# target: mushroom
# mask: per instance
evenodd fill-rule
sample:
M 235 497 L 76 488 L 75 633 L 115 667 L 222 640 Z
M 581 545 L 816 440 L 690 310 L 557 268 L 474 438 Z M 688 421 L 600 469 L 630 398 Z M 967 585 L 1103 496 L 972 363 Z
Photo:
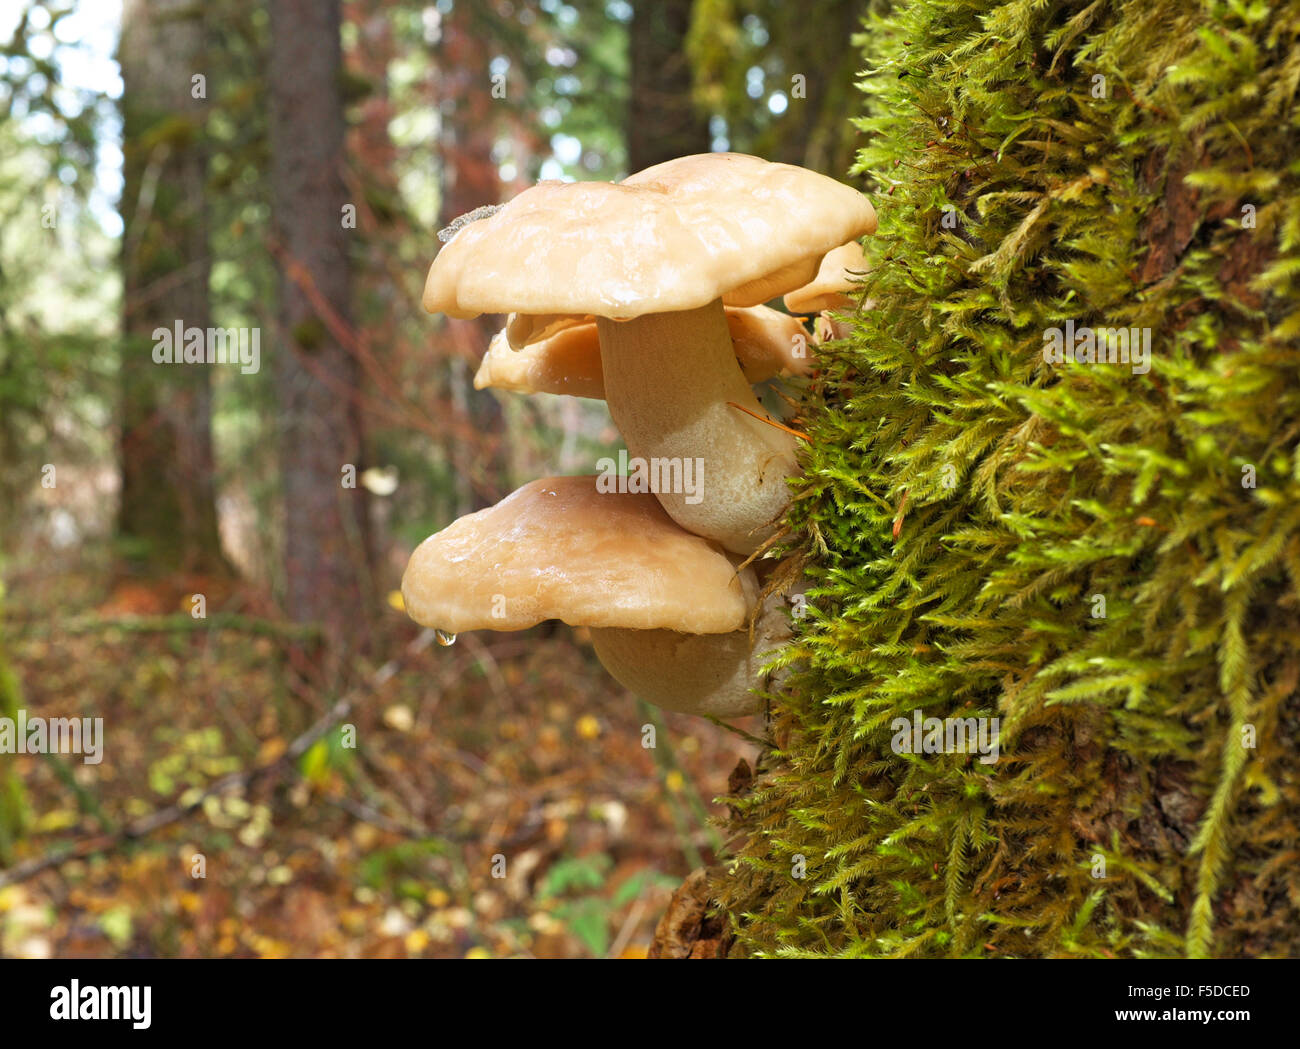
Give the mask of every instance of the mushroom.
M 562 328 L 542 340 L 529 343 L 521 349 L 512 349 L 508 340 L 508 328 L 493 337 L 476 373 L 473 384 L 476 389 L 496 388 L 523 394 L 544 393 L 561 394 L 600 400 L 605 396 L 595 321 Z
M 496 388 L 524 394 L 539 393 L 563 394 L 601 400 L 605 399 L 598 332 L 595 321 L 577 321 L 554 329 L 540 340 L 526 342 L 522 349 L 511 348 L 508 326 L 493 337 L 473 382 L 476 389 Z M 764 382 L 779 373 L 807 374 L 807 336 L 799 319 L 765 306 L 751 307 L 727 307 L 725 311 L 733 350 L 747 383 Z
M 807 334 L 798 318 L 763 305 L 749 307 L 724 307 L 735 356 L 747 381 L 752 384 L 762 382 L 778 374 L 808 375 L 810 370 L 807 354 Z
M 679 712 L 735 717 L 761 710 L 762 700 L 750 690 L 762 684 L 763 654 L 789 637 L 789 625 L 777 605 L 757 615 L 758 584 L 752 568 L 737 569 L 736 561 L 713 542 L 680 529 L 652 495 L 598 493 L 594 476 L 546 478 L 528 483 L 496 505 L 461 518 L 424 541 L 412 555 L 401 584 L 405 609 L 416 622 L 448 634 L 478 629 L 521 630 L 551 618 L 590 628 L 597 656 L 621 684 L 650 703 Z M 750 618 L 757 618 L 751 643 Z
M 810 283 L 785 295 L 782 301 L 788 310 L 797 314 L 818 314 L 817 329 L 820 342 L 825 337 L 843 338 L 847 333 L 847 326 L 830 315 L 833 311 L 847 310 L 856 304 L 850 294 L 855 288 L 858 280 L 870 267 L 859 242 L 853 241 L 828 252 L 822 260 L 816 276 Z
M 537 315 L 510 313 L 504 333 L 511 349 L 520 350 L 532 343 L 546 339 L 563 329 L 586 322 L 593 322 L 595 318 L 569 315 Z
M 841 245 L 823 256 L 814 280 L 805 285 L 784 295 L 783 303 L 793 314 L 804 314 L 851 307 L 855 303 L 850 294 L 861 275 L 868 270 L 869 264 L 859 243 L 855 241 Z
M 796 472 L 793 436 L 767 421 L 734 356 L 723 306 L 755 306 L 809 283 L 828 250 L 876 229 L 875 211 L 861 193 L 821 174 L 740 154 L 713 153 L 684 157 L 651 167 L 617 184 L 541 182 L 486 218 L 465 224 L 447 242 L 430 268 L 423 298 L 425 309 L 458 317 L 514 310 L 519 334 L 513 344 L 522 346 L 539 322 L 544 332 L 560 317 L 596 317 L 606 401 L 632 455 L 648 460 L 701 460 L 709 478 L 705 498 L 688 501 L 684 493 L 656 493 L 670 515 L 685 529 L 745 555 L 761 546 L 789 501 L 786 477 Z

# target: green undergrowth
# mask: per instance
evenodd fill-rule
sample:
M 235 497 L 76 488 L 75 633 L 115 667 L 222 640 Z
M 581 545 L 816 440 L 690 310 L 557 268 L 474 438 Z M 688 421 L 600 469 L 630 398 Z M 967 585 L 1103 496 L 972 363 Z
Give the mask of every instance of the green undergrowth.
M 790 689 L 774 704 L 776 752 L 752 792 L 733 800 L 746 844 L 713 889 L 733 920 L 741 953 L 882 956 L 1220 956 L 1300 954 L 1300 156 L 1300 4 L 1266 2 L 917 0 L 867 24 L 860 167 L 882 220 L 852 335 L 821 355 L 821 378 L 804 413 L 810 440 L 790 516 L 790 554 L 808 557 L 809 592 Z M 1000 756 L 990 765 L 969 754 L 895 754 L 891 723 L 923 716 L 1000 718 Z M 1044 361 L 1045 331 L 1074 326 L 1151 329 L 1150 367 Z

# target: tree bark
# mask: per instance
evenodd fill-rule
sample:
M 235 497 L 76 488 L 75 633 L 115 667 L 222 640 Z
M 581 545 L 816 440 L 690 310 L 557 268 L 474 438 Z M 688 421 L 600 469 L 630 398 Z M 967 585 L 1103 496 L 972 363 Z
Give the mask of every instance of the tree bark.
M 692 77 L 684 45 L 690 25 L 692 0 L 635 0 L 629 36 L 630 92 L 627 126 L 628 167 L 631 173 L 676 157 L 709 151 L 710 139 L 707 119 L 696 111 L 692 98 Z
M 854 0 L 841 0 L 799 12 L 797 29 L 782 38 L 792 55 L 815 56 L 816 60 L 800 62 L 789 71 L 803 76 L 803 98 L 795 98 L 791 82 L 778 85 L 790 95 L 789 108 L 784 116 L 775 154 L 767 158 L 810 168 L 843 179 L 852 164 L 857 133 L 845 116 L 856 104 L 855 78 L 860 59 L 853 48 L 823 48 L 823 41 L 849 41 L 860 26 L 864 6 Z
M 440 224 L 445 226 L 456 217 L 482 206 L 499 203 L 501 189 L 497 166 L 492 154 L 496 128 L 489 80 L 487 34 L 473 24 L 474 10 L 468 0 L 459 0 L 444 19 L 439 68 L 439 91 L 444 129 L 439 141 L 442 188 Z M 506 491 L 505 426 L 502 408 L 492 393 L 473 389 L 473 362 L 481 359 L 502 319 L 486 315 L 470 320 L 446 319 L 450 345 L 447 376 L 448 392 L 455 411 L 464 416 L 481 439 L 475 446 L 453 439 L 448 449 L 458 484 L 458 514 L 462 515 L 495 503 Z
M 370 546 L 365 489 L 358 481 L 364 467 L 364 432 L 358 399 L 359 366 L 330 320 L 349 320 L 351 280 L 343 207 L 348 203 L 342 173 L 345 128 L 340 88 L 341 66 L 340 9 L 336 0 L 271 0 L 270 132 L 273 217 L 280 277 L 279 332 L 273 341 L 285 507 L 285 607 L 295 621 L 320 623 L 336 647 L 362 641 L 370 596 Z M 327 304 L 334 317 L 319 315 L 312 298 Z
M 124 284 L 119 453 L 122 483 L 117 527 L 122 553 L 132 570 L 161 576 L 178 571 L 222 571 L 226 566 L 220 547 L 215 507 L 215 468 L 211 438 L 211 371 L 207 365 L 156 364 L 152 356 L 153 330 L 176 326 L 206 328 L 210 324 L 208 223 L 205 206 L 206 160 L 204 137 L 206 99 L 193 98 L 191 76 L 204 68 L 204 25 L 200 9 L 185 0 L 126 0 L 119 54 L 123 80 L 124 187 L 121 208 L 125 228 L 121 260 Z

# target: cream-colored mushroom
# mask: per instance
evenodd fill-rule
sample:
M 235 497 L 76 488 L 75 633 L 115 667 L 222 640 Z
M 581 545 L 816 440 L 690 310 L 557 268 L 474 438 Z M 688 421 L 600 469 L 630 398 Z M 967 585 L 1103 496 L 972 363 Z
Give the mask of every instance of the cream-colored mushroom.
M 791 636 L 789 622 L 775 602 L 765 604 L 752 636 L 746 628 L 725 634 L 692 635 L 669 629 L 647 630 L 591 629 L 593 645 L 602 664 L 614 678 L 639 697 L 661 708 L 723 718 L 755 713 L 762 709 L 762 699 L 754 690 L 772 686 L 762 679 L 762 666 Z
M 599 340 L 596 321 L 577 321 L 557 328 L 540 340 L 525 342 L 521 349 L 512 348 L 507 327 L 493 337 L 473 381 L 476 389 L 495 388 L 523 394 L 550 393 L 598 399 L 605 399 Z M 748 384 L 761 383 L 780 373 L 807 374 L 809 367 L 807 333 L 798 319 L 766 306 L 724 308 L 734 354 Z
M 605 395 L 598 338 L 595 321 L 562 328 L 544 339 L 526 344 L 522 349 L 512 349 L 508 339 L 508 330 L 504 329 L 492 338 L 474 378 L 474 388 L 479 389 L 493 388 L 523 394 L 549 393 L 603 400 Z
M 751 568 L 737 569 L 735 560 L 714 543 L 680 529 L 652 495 L 601 493 L 593 476 L 551 478 L 530 482 L 491 508 L 466 516 L 424 541 L 412 555 L 401 584 L 406 611 L 417 622 L 452 634 L 476 629 L 519 630 L 552 618 L 591 629 L 597 655 L 621 684 L 648 701 L 671 710 L 733 718 L 761 709 L 761 699 L 750 690 L 761 686 L 765 651 L 778 647 L 789 633 L 784 615 L 775 609 L 759 617 L 753 645 L 748 627 L 758 599 L 758 585 Z
M 809 314 L 852 307 L 855 302 L 850 294 L 870 267 L 859 242 L 853 240 L 827 253 L 822 260 L 815 278 L 807 284 L 785 295 L 783 301 L 787 309 L 796 314 Z
M 753 384 L 765 381 L 778 374 L 807 375 L 811 371 L 806 330 L 798 318 L 763 305 L 749 307 L 724 307 L 733 350 L 747 382 Z
M 858 191 L 811 171 L 737 154 L 701 154 L 656 165 L 617 184 L 540 182 L 488 217 L 460 227 L 428 271 L 424 308 L 458 317 L 507 311 L 544 318 L 540 330 L 549 331 L 556 317 L 596 317 L 606 401 L 632 455 L 647 460 L 703 460 L 706 482 L 702 500 L 671 491 L 656 493 L 668 512 L 686 530 L 715 540 L 733 552 L 749 554 L 765 541 L 789 500 L 786 480 L 796 469 L 793 437 L 768 423 L 735 358 L 723 305 L 752 307 L 813 281 L 823 255 L 840 244 L 874 231 L 877 221 L 871 205 Z M 520 333 L 512 343 L 523 346 L 537 325 L 516 320 Z
M 816 276 L 810 283 L 785 295 L 783 301 L 787 309 L 796 314 L 817 314 L 815 325 L 818 341 L 824 341 L 828 338 L 844 338 L 848 333 L 848 325 L 835 317 L 834 313 L 852 309 L 856 303 L 851 293 L 869 268 L 869 264 L 859 242 L 853 241 L 831 251 L 823 258 Z
M 544 340 L 565 329 L 585 323 L 594 323 L 594 318 L 560 314 L 538 315 L 510 313 L 503 333 L 510 348 L 516 350 L 521 350 L 530 344 Z

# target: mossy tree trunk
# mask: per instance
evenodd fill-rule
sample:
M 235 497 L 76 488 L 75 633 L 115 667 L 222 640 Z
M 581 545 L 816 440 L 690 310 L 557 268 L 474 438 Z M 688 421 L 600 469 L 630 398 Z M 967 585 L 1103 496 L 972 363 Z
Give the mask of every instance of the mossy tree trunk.
M 917 0 L 869 27 L 862 170 L 873 179 L 881 224 L 863 310 L 846 345 L 825 351 L 810 407 L 803 498 L 792 504 L 789 556 L 805 558 L 813 589 L 798 645 L 804 666 L 776 711 L 775 752 L 753 789 L 736 798 L 736 828 L 749 836 L 736 865 L 713 878 L 712 891 L 732 917 L 741 951 L 892 956 L 1294 955 L 1300 951 L 1300 296 L 1300 174 L 1297 170 L 1300 4 L 1237 5 L 1179 0 L 1068 2 Z M 1000 754 L 989 764 L 970 753 L 907 753 L 896 720 L 908 723 L 922 717 L 1000 719 Z M 1052 329 L 1147 329 L 1151 361 L 1108 362 L 1054 359 Z

